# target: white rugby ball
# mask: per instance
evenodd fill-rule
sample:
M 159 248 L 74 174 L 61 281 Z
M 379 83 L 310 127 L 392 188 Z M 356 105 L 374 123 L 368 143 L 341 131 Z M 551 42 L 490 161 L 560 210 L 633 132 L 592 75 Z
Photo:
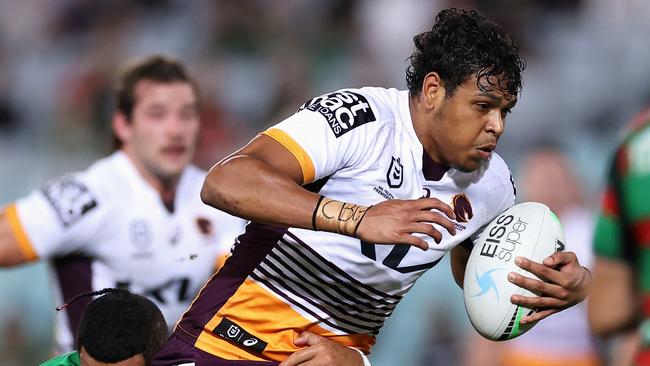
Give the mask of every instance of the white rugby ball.
M 536 323 L 520 325 L 520 319 L 534 311 L 530 309 L 512 304 L 510 300 L 511 295 L 536 296 L 532 293 L 509 282 L 507 278 L 508 273 L 513 272 L 533 278 L 537 277 L 517 266 L 514 261 L 517 256 L 525 257 L 539 263 L 555 252 L 564 250 L 564 233 L 558 218 L 547 206 L 536 202 L 526 202 L 515 205 L 498 216 L 485 227 L 473 247 L 465 270 L 463 290 L 466 310 L 473 327 L 485 338 L 498 341 L 512 339 L 528 331 Z

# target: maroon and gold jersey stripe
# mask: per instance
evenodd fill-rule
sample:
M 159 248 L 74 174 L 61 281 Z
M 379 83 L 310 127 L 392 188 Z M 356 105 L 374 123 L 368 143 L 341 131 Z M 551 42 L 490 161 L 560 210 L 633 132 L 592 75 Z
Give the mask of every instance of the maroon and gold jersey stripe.
M 207 324 L 195 343 L 197 348 L 221 358 L 227 359 L 264 360 L 281 361 L 300 349 L 293 344 L 294 339 L 304 330 L 329 338 L 344 345 L 360 349 L 368 353 L 374 342 L 374 337 L 364 334 L 341 336 L 324 329 L 304 317 L 251 279 L 247 279 L 239 289 Z M 247 351 L 243 348 L 217 335 L 213 331 L 225 317 L 256 337 L 269 344 L 262 355 Z

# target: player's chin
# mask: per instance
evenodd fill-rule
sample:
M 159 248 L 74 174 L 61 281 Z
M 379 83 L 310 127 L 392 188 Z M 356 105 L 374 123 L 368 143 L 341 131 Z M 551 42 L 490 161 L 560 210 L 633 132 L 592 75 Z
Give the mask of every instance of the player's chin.
M 190 162 L 189 157 L 184 159 L 166 159 L 162 165 L 161 163 L 161 170 L 165 176 L 170 177 L 174 177 L 180 175 L 183 170 Z
M 464 160 L 453 166 L 455 169 L 463 172 L 468 173 L 472 172 L 478 169 L 484 164 L 486 160 L 481 158 L 479 158 L 471 157 Z

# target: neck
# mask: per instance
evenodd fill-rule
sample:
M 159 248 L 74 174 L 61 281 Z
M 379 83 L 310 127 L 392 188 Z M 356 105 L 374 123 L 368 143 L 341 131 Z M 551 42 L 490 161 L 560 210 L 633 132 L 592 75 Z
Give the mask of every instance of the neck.
M 419 95 L 415 97 L 409 97 L 409 107 L 411 119 L 416 136 L 422 145 L 426 154 L 435 162 L 442 163 L 438 153 L 438 150 L 435 141 L 429 137 L 427 133 L 431 126 L 426 125 L 431 123 L 431 118 L 426 118 L 434 112 L 426 109 L 422 104 L 420 100 L 421 96 Z
M 143 179 L 155 190 L 159 193 L 164 200 L 174 199 L 173 198 L 180 179 L 180 175 L 167 178 L 158 176 L 145 167 L 141 161 L 135 157 L 133 153 L 127 149 L 122 150 L 129 159 Z

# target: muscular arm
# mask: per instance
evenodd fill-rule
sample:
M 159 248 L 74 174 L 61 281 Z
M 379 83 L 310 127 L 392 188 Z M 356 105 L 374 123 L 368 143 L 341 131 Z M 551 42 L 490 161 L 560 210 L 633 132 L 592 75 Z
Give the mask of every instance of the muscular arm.
M 26 262 L 27 258 L 20 248 L 18 241 L 13 232 L 6 211 L 0 211 L 0 266 L 6 267 L 20 264 Z
M 252 140 L 248 145 L 216 164 L 209 172 L 202 189 L 201 198 L 206 204 L 243 218 L 269 224 L 312 229 L 312 216 L 319 201 L 319 194 L 310 192 L 302 187 L 303 175 L 301 166 L 291 152 L 278 142 L 268 136 L 262 135 Z M 455 217 L 452 208 L 434 197 L 414 200 L 391 200 L 382 202 L 367 210 L 354 235 L 366 241 L 378 244 L 409 244 L 426 250 L 429 246 L 425 241 L 411 234 L 420 233 L 428 235 L 438 242 L 442 239 L 442 234 L 429 223 L 436 223 L 446 228 L 449 233 L 455 234 L 455 229 L 450 218 Z M 330 226 L 323 226 L 322 230 L 337 232 Z
M 631 267 L 624 262 L 598 257 L 595 263 L 593 286 L 588 305 L 589 321 L 591 329 L 597 335 L 607 337 L 628 330 L 637 324 L 638 305 L 636 301 L 634 277 Z
M 207 204 L 232 214 L 251 220 L 276 225 L 311 228 L 311 217 L 320 195 L 308 191 L 300 186 L 303 182 L 302 170 L 298 162 L 290 152 L 279 143 L 267 136 L 261 134 L 243 148 L 216 164 L 210 171 L 204 183 L 201 195 L 202 200 Z

